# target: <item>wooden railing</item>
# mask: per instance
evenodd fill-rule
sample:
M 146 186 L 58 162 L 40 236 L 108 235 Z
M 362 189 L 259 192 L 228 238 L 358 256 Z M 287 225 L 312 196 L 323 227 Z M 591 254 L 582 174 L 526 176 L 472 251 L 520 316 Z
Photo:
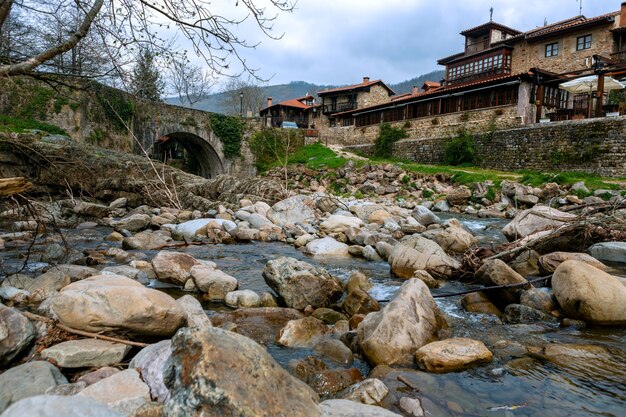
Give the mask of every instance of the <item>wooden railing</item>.
M 488 49 L 490 47 L 490 43 L 489 39 L 486 39 L 481 41 L 473 43 L 467 44 L 465 50 L 465 54 L 470 54 L 483 51 Z

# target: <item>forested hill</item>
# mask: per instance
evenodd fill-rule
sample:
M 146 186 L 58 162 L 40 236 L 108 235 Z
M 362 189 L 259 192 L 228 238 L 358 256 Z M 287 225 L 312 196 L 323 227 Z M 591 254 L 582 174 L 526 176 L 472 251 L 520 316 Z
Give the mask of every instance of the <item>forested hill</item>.
M 293 81 L 287 84 L 272 85 L 265 87 L 259 87 L 261 92 L 255 93 L 263 98 L 257 100 L 260 108 L 266 107 L 266 97 L 272 97 L 274 103 L 276 103 L 290 99 L 304 96 L 308 93 L 316 96 L 316 93 L 325 89 L 336 87 L 331 85 L 318 85 L 302 81 Z M 193 107 L 203 110 L 227 114 L 239 112 L 239 103 L 238 92 L 225 92 L 208 95 L 206 99 L 202 100 Z M 434 71 L 399 83 L 389 85 L 397 94 L 401 94 L 411 92 L 414 85 L 421 87 L 425 80 L 439 82 L 444 76 L 444 71 Z M 179 105 L 180 103 L 178 97 L 166 98 L 167 103 Z M 354 84 L 359 82 L 358 78 Z

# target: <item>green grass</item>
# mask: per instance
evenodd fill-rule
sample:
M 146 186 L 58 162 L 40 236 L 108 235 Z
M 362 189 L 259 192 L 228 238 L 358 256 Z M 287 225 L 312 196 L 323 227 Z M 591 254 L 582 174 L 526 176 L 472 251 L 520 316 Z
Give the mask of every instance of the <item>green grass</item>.
M 30 119 L 26 119 L 12 118 L 5 115 L 0 115 L 0 131 L 7 132 L 13 132 L 22 133 L 26 130 L 33 129 L 44 131 L 51 134 L 55 134 L 68 135 L 66 131 L 56 126 L 41 122 Z
M 612 190 L 620 188 L 620 185 L 609 181 L 626 182 L 626 179 L 620 179 L 608 180 L 605 178 L 591 174 L 576 172 L 549 173 L 532 171 L 519 171 L 522 175 L 520 182 L 527 185 L 538 186 L 550 182 L 554 182 L 560 185 L 571 185 L 578 182 L 584 182 L 587 188 L 591 190 L 604 189 L 608 189 Z
M 288 164 L 305 164 L 308 168 L 315 169 L 325 168 L 334 169 L 339 168 L 347 162 L 347 159 L 338 156 L 330 149 L 319 143 L 316 143 L 304 146 L 295 151 L 288 159 Z

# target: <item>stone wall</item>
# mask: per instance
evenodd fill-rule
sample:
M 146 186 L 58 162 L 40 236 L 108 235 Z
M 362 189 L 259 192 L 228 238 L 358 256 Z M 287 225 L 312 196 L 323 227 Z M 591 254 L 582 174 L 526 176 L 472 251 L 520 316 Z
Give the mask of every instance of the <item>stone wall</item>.
M 515 45 L 512 57 L 512 74 L 526 72 L 532 68 L 539 68 L 557 73 L 561 73 L 586 68 L 586 58 L 591 66 L 591 58 L 595 53 L 609 58 L 614 51 L 614 45 L 613 34 L 608 30 L 618 26 L 619 15 L 614 26 L 606 25 L 590 29 L 585 29 L 572 33 L 532 43 L 523 41 Z M 592 34 L 592 41 L 591 48 L 579 51 L 576 50 L 577 37 L 588 35 Z M 558 56 L 545 58 L 545 46 L 553 43 L 558 43 Z
M 390 102 L 390 94 L 388 90 L 380 85 L 377 84 L 370 87 L 370 91 L 368 92 L 366 91 L 358 93 L 357 98 L 357 108 L 364 108 L 376 105 L 385 103 Z
M 501 106 L 464 112 L 452 113 L 436 116 L 413 119 L 391 123 L 394 127 L 405 128 L 410 138 L 428 138 L 447 137 L 455 135 L 462 127 L 471 132 L 481 132 L 489 130 L 506 129 L 522 125 L 523 121 L 517 106 Z M 320 140 L 326 143 L 348 146 L 373 143 L 379 135 L 380 124 L 363 127 L 348 126 L 344 127 L 340 126 L 332 127 L 325 125 L 320 125 Z
M 485 168 L 509 171 L 522 169 L 543 170 L 552 172 L 569 171 L 578 171 L 613 177 L 626 177 L 626 116 L 612 118 L 592 119 L 550 123 L 474 135 L 476 151 L 479 159 L 478 165 Z M 445 145 L 451 137 L 399 141 L 394 146 L 394 157 L 405 159 L 426 164 L 443 164 Z M 348 146 L 349 150 L 370 154 L 372 150 L 372 145 Z

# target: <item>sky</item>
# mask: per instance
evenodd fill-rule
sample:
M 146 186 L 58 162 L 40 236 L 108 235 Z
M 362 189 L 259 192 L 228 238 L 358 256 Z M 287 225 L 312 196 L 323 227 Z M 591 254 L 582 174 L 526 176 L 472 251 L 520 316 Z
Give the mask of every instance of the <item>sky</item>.
M 463 50 L 464 40 L 458 32 L 488 22 L 491 6 L 494 10 L 492 20 L 523 32 L 542 25 L 545 19 L 550 24 L 579 14 L 579 0 L 299 0 L 293 12 L 279 14 L 273 29 L 274 36 L 283 35 L 280 40 L 269 39 L 249 22 L 240 26 L 237 33 L 251 42 L 262 41 L 256 48 L 241 51 L 249 66 L 260 69 L 259 74 L 263 79 L 270 79 L 269 84 L 280 84 L 292 81 L 304 81 L 325 85 L 343 85 L 360 83 L 364 75 L 390 83 L 397 83 L 443 67 L 437 65 L 436 60 Z M 590 18 L 620 9 L 621 0 L 582 0 L 583 14 Z

